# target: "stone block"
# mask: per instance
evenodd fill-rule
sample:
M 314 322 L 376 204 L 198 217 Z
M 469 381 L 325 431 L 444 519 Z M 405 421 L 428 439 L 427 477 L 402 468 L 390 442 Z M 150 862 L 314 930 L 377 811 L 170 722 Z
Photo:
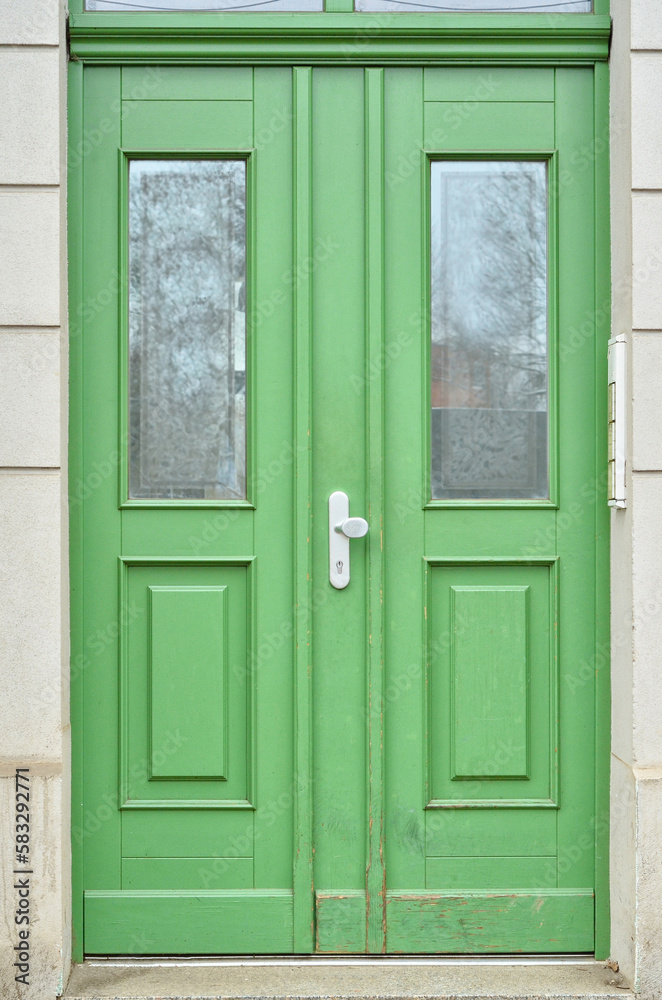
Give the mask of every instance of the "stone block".
M 616 757 L 612 756 L 611 769 L 610 880 L 611 924 L 611 955 L 619 964 L 620 969 L 627 981 L 633 983 L 636 973 L 635 930 L 636 900 L 636 839 L 635 816 L 635 783 L 632 769 Z
M 632 111 L 632 188 L 637 189 L 662 189 L 662 89 L 662 52 L 653 54 L 647 53 L 635 53 L 632 57 L 632 93 L 631 97 Z M 660 5 L 650 4 L 655 7 Z
M 636 772 L 637 822 L 637 968 L 636 985 L 643 997 L 656 998 L 662 996 L 662 952 L 660 948 L 662 937 L 662 845 L 660 837 L 662 813 L 662 768 Z
M 61 413 L 60 408 L 60 337 L 59 332 L 0 332 L 0 467 L 58 467 L 60 462 Z
M 56 191 L 12 191 L 7 189 L 0 191 L 0 305 L 0 326 L 60 326 L 61 243 L 60 196 Z
M 662 398 L 662 334 L 635 334 L 633 338 L 632 363 L 632 392 L 633 396 L 632 411 L 633 426 L 632 467 L 634 471 L 662 471 L 662 437 L 659 432 L 660 418 L 660 402 Z
M 662 193 L 635 192 L 632 197 L 633 281 L 633 330 L 662 330 Z
M 0 936 L 0 996 L 5 1000 L 24 1000 L 29 997 L 41 1000 L 55 1000 L 62 990 L 63 980 L 61 952 L 63 941 L 62 858 L 62 776 L 37 773 L 29 774 L 30 860 L 29 867 L 16 862 L 15 828 L 16 800 L 15 766 L 3 765 L 0 780 L 0 861 L 2 866 L 4 891 L 0 898 L 3 932 Z M 16 950 L 28 940 L 28 986 L 15 981 L 15 976 L 25 974 L 14 966 L 21 953 Z M 27 908 L 29 923 L 16 923 L 16 919 L 22 920 Z M 15 874 L 16 870 L 27 869 L 31 874 Z M 21 938 L 18 932 L 27 930 L 30 936 Z
M 61 629 L 62 599 L 66 598 L 61 571 L 62 518 L 67 516 L 62 504 L 59 473 L 0 473 L 0 654 L 0 673 L 3 679 L 3 695 L 0 701 L 0 759 L 31 761 L 62 761 L 62 719 L 68 719 L 66 700 L 62 693 L 62 643 Z
M 630 0 L 631 6 L 631 49 L 641 50 L 662 49 L 662 6 L 658 3 L 647 0 Z M 622 4 L 623 0 L 616 0 L 617 4 Z
M 59 38 L 59 21 L 61 9 L 60 0 L 3 0 L 0 4 L 0 43 L 7 45 L 57 45 Z
M 57 48 L 44 48 L 27 47 L 4 50 L 2 54 L 3 94 L 0 121 L 0 184 L 25 185 L 57 185 L 60 181 L 60 112 L 59 53 Z
M 632 481 L 633 570 L 633 760 L 635 767 L 653 767 L 662 765 L 662 686 L 659 680 L 662 669 L 662 475 L 643 475 L 633 474 Z

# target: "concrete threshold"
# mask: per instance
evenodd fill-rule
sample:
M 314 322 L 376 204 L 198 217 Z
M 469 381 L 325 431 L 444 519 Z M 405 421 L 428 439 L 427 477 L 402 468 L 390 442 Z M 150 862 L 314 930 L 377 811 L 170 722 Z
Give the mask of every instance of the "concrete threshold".
M 219 959 L 112 959 L 90 960 L 75 966 L 63 998 L 67 1000 L 333 1000 L 470 1000 L 477 997 L 493 1000 L 587 1000 L 606 998 L 625 1000 L 634 996 L 618 973 L 591 959 L 512 958 L 376 958 L 346 957 L 337 959 L 292 957 L 262 959 L 241 957 Z

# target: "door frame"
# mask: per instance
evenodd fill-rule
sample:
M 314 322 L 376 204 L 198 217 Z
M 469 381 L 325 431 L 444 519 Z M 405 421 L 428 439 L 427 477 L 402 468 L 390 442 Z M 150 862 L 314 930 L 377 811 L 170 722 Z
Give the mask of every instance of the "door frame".
M 69 291 L 74 308 L 70 316 L 70 397 L 69 434 L 71 634 L 72 829 L 84 830 L 82 795 L 82 679 L 86 663 L 82 626 L 82 506 L 75 493 L 85 483 L 82 464 L 82 329 L 85 312 L 82 283 L 82 175 L 79 168 L 91 139 L 83 130 L 83 69 L 94 65 L 239 65 L 276 64 L 293 66 L 294 126 L 294 271 L 312 256 L 310 143 L 312 131 L 312 65 L 379 67 L 395 65 L 573 66 L 594 68 L 594 148 L 604 152 L 587 157 L 586 169 L 594 169 L 596 197 L 595 228 L 595 386 L 606 386 L 607 341 L 610 335 L 609 165 L 608 160 L 609 108 L 608 58 L 610 33 L 609 0 L 594 0 L 595 14 L 516 15 L 382 14 L 339 13 L 325 14 L 157 14 L 83 13 L 83 0 L 70 0 L 70 52 L 68 104 Z M 312 582 L 310 539 L 311 444 L 295 457 L 295 556 L 296 656 L 294 690 L 295 718 L 295 769 L 294 904 L 295 950 L 308 951 L 314 902 L 312 883 Z M 607 958 L 609 947 L 609 822 L 610 690 L 608 661 L 596 674 L 596 796 L 595 807 L 596 857 L 595 881 L 596 959 Z M 587 471 L 588 489 L 596 499 L 597 579 L 596 651 L 609 649 L 609 519 L 606 501 L 607 435 L 597 435 L 594 468 Z M 310 441 L 311 382 L 312 284 L 309 276 L 294 288 L 294 353 L 298 383 L 294 422 L 295 439 Z M 374 895 L 383 895 L 379 865 L 370 866 L 370 858 L 380 858 L 383 772 L 380 741 L 369 740 L 368 766 L 374 784 L 369 805 L 371 820 L 367 835 L 368 883 Z M 72 881 L 73 961 L 83 961 L 82 849 L 72 837 Z M 369 655 L 369 720 L 380 716 L 383 699 L 379 643 Z M 368 170 L 374 179 L 383 155 L 367 135 Z M 606 426 L 606 393 L 596 392 L 596 427 Z M 380 419 L 381 388 L 368 395 L 369 418 Z M 368 322 L 367 347 L 378 362 L 382 337 L 371 336 Z M 367 99 L 379 104 L 378 69 L 374 69 Z M 368 205 L 368 220 L 383 209 L 380 189 Z M 370 487 L 379 495 L 384 486 L 374 472 Z M 383 306 L 374 293 L 367 308 L 378 312 Z M 374 612 L 381 616 L 381 605 L 377 593 L 370 597 Z

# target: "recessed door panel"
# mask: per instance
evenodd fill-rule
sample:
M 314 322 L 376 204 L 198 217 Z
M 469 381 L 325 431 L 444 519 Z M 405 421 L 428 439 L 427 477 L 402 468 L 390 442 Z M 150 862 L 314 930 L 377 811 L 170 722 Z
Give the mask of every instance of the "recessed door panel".
M 252 806 L 252 765 L 255 735 L 251 707 L 255 697 L 249 669 L 253 625 L 251 619 L 251 566 L 153 564 L 122 564 L 123 602 L 128 610 L 123 619 L 120 669 L 122 808 L 207 808 Z
M 451 807 L 459 804 L 476 807 L 555 806 L 557 797 L 557 651 L 553 623 L 557 618 L 558 573 L 556 563 L 546 564 L 431 564 L 427 572 L 428 649 L 429 661 L 427 687 L 429 694 L 427 807 Z

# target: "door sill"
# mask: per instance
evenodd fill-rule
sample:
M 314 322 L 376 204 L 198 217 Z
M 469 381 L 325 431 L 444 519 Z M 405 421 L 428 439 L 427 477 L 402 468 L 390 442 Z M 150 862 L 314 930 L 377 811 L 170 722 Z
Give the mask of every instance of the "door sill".
M 439 965 L 502 965 L 513 966 L 546 965 L 598 965 L 591 954 L 489 955 L 453 955 L 395 954 L 374 955 L 359 954 L 325 955 L 313 954 L 277 955 L 169 956 L 95 956 L 87 958 L 84 964 L 89 967 L 104 967 L 115 966 L 119 968 L 146 967 L 246 967 L 336 966 L 355 965 L 397 966 L 412 965 L 432 966 Z
M 426 956 L 378 957 L 350 956 L 336 957 L 294 956 L 194 958 L 94 958 L 74 967 L 64 996 L 65 1000 L 240 1000 L 328 1000 L 411 1000 L 469 1000 L 483 998 L 494 1000 L 624 1000 L 635 997 L 621 977 L 587 955 L 557 956 L 492 956 L 448 957 Z

